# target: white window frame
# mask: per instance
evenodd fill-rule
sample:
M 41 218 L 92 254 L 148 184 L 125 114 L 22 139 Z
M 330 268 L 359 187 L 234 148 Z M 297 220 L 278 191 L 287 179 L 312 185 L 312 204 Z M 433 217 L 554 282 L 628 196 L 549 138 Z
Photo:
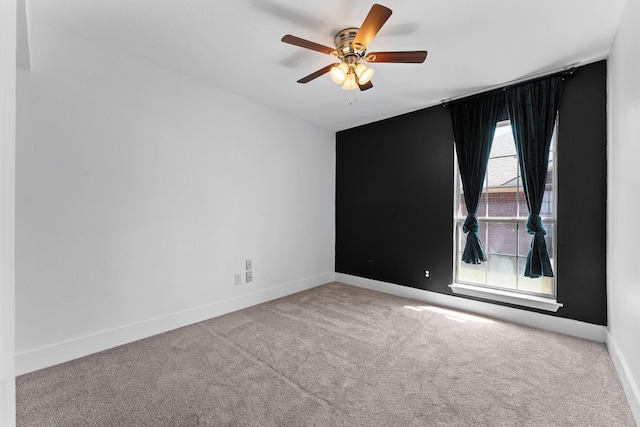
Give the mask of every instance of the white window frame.
M 454 169 L 455 173 L 454 192 L 454 211 L 455 215 L 453 232 L 454 244 L 454 269 L 453 273 L 454 283 L 449 286 L 454 293 L 484 299 L 556 312 L 563 305 L 557 302 L 557 278 L 553 277 L 552 294 L 542 294 L 520 290 L 514 290 L 495 286 L 472 283 L 459 283 L 457 279 L 460 253 L 458 243 L 464 240 L 458 235 L 460 228 L 460 223 L 466 219 L 461 217 L 460 178 L 457 157 L 454 150 Z M 552 247 L 552 267 L 554 272 L 556 271 L 557 233 L 557 177 L 558 164 L 557 149 L 558 122 L 556 122 L 552 142 L 553 156 L 552 154 L 554 180 L 553 195 L 553 208 L 554 216 L 550 218 L 543 218 L 543 223 L 553 224 L 554 228 Z M 483 223 L 516 223 L 520 226 L 526 226 L 527 217 L 506 217 L 508 218 L 478 216 L 478 222 Z M 510 125 L 510 120 L 498 122 L 497 126 Z

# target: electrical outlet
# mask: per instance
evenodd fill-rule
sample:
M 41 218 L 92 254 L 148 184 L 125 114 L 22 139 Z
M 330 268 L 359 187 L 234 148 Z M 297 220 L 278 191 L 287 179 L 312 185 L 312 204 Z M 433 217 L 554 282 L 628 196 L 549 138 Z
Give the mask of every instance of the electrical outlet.
M 242 282 L 242 274 L 240 273 L 236 273 L 235 276 L 235 284 L 236 286 L 241 284 Z
M 246 283 L 248 283 L 252 282 L 252 271 L 247 271 L 246 274 Z
M 246 269 L 247 271 L 252 270 L 252 261 L 251 259 L 247 259 L 246 262 Z
M 426 278 L 430 278 L 430 270 L 426 269 L 424 270 L 424 274 Z

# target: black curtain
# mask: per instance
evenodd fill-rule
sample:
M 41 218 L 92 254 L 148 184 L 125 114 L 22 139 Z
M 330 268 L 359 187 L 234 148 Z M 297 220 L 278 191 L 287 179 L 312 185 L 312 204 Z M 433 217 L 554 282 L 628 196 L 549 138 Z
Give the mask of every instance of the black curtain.
M 545 240 L 546 231 L 539 215 L 545 190 L 549 158 L 549 149 L 556 120 L 563 80 L 562 74 L 504 89 L 507 106 L 517 150 L 518 159 L 521 171 L 523 187 L 530 214 L 527 223 L 527 232 L 533 235 L 531 246 L 528 252 L 524 276 L 534 278 L 543 276 L 554 277 Z
M 479 226 L 477 218 L 477 211 L 482 192 L 491 147 L 501 107 L 504 105 L 504 95 L 502 91 L 497 91 L 452 102 L 450 108 L 457 156 L 464 194 L 464 198 L 468 214 L 464 222 L 463 231 L 467 233 L 466 244 L 461 258 L 465 263 L 478 264 L 487 259 L 478 235 Z

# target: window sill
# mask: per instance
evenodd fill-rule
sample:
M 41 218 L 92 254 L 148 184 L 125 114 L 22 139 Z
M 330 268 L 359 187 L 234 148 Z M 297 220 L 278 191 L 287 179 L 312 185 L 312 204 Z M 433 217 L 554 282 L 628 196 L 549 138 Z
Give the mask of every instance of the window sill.
M 544 310 L 555 312 L 564 305 L 559 303 L 554 299 L 522 294 L 503 290 L 493 289 L 470 285 L 455 283 L 449 286 L 455 294 L 459 294 L 517 305 Z

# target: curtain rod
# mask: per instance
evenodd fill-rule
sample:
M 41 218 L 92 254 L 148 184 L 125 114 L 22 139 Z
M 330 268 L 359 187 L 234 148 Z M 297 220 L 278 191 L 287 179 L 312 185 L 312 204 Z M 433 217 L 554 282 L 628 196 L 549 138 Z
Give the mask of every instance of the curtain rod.
M 544 72 L 503 83 L 486 88 L 450 98 L 441 100 L 441 105 L 446 108 L 450 102 L 464 98 L 486 93 L 505 88 L 526 82 L 552 76 L 557 74 L 570 75 L 574 74 L 576 68 L 579 63 L 575 63 L 559 69 Z

